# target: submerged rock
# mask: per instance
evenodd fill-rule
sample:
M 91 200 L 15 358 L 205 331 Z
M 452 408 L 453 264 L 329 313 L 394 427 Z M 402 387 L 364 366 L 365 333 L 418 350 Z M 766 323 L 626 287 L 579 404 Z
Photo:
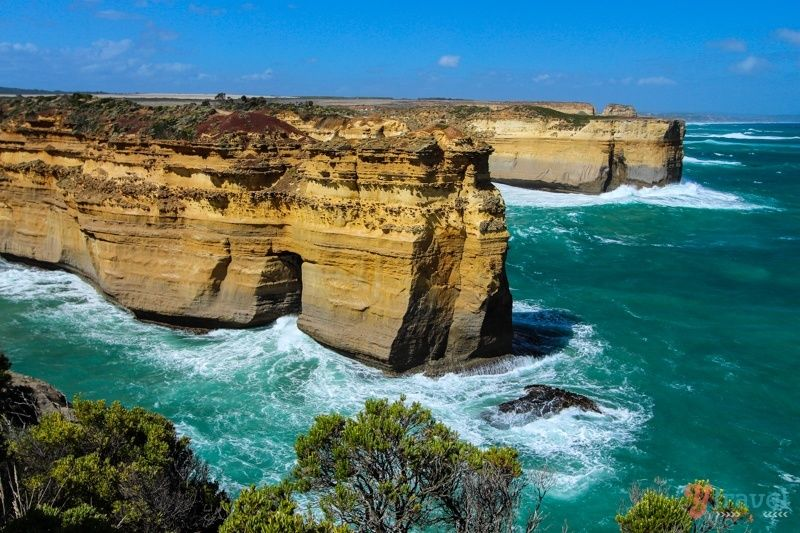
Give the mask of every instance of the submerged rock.
M 525 387 L 526 395 L 499 405 L 500 413 L 529 414 L 538 417 L 543 417 L 555 414 L 572 407 L 576 407 L 584 411 L 601 412 L 596 402 L 585 396 L 556 387 L 545 385 L 538 384 Z

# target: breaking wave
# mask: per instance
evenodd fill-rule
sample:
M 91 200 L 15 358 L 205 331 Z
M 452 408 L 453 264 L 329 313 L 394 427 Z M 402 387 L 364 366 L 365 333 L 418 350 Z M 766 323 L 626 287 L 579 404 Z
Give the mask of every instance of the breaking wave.
M 722 160 L 705 160 L 696 158 L 689 156 L 684 156 L 683 160 L 685 164 L 686 163 L 692 164 L 714 166 L 718 165 L 729 166 L 743 166 L 741 162 L 736 161 Z
M 152 408 L 171 418 L 180 432 L 191 437 L 195 448 L 230 490 L 252 483 L 274 482 L 290 470 L 294 460 L 293 442 L 297 434 L 307 430 L 316 415 L 328 412 L 355 413 L 367 398 L 405 396 L 432 409 L 434 415 L 475 445 L 513 445 L 519 449 L 525 468 L 540 468 L 545 462 L 558 472 L 557 491 L 566 495 L 584 490 L 616 470 L 612 450 L 634 447 L 640 430 L 652 414 L 649 399 L 628 385 L 624 372 L 605 353 L 605 346 L 592 325 L 577 320 L 565 323 L 567 334 L 563 347 L 544 357 L 520 356 L 468 374 L 450 374 L 435 378 L 422 375 L 391 377 L 323 347 L 297 328 L 296 316 L 281 317 L 270 326 L 246 330 L 215 330 L 207 334 L 196 334 L 141 322 L 111 303 L 74 274 L 29 267 L 0 259 L 0 300 L 20 308 L 15 317 L 17 331 L 49 332 L 50 342 L 64 347 L 62 356 L 38 364 L 62 365 L 67 357 L 75 377 L 70 392 L 88 392 L 89 397 L 111 398 Z M 521 396 L 525 386 L 536 382 L 559 386 L 590 395 L 602 408 L 602 414 L 566 410 L 550 418 L 510 420 L 508 428 L 495 428 L 485 416 L 501 402 Z M 543 308 L 535 302 L 520 301 L 514 304 L 515 320 L 540 320 L 543 328 L 565 313 Z
M 768 140 L 772 141 L 791 140 L 795 140 L 800 139 L 800 136 L 785 136 L 763 135 L 754 135 L 749 133 L 733 132 L 735 133 L 713 134 L 706 134 L 700 133 L 688 134 L 684 137 L 688 139 L 700 138 L 723 139 L 748 140 Z
M 563 208 L 614 205 L 638 204 L 669 207 L 704 209 L 741 210 L 771 209 L 773 207 L 751 203 L 734 194 L 714 190 L 684 179 L 683 182 L 662 187 L 654 187 L 638 189 L 630 186 L 622 186 L 612 191 L 598 195 L 557 193 L 524 189 L 501 184 L 495 184 L 501 192 L 507 205 L 514 207 Z

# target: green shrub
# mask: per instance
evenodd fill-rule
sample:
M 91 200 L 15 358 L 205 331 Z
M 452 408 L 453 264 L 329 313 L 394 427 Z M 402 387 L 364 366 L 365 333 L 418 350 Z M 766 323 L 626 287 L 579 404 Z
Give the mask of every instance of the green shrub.
M 17 514 L 20 520 L 56 519 L 62 522 L 100 521 L 126 531 L 199 531 L 216 529 L 223 516 L 222 504 L 226 497 L 209 478 L 206 465 L 194 456 L 187 437 L 178 438 L 171 423 L 163 417 L 140 408 L 126 409 L 118 403 L 93 402 L 76 399 L 73 405 L 75 419 L 67 419 L 60 413 L 47 414 L 36 424 L 11 439 L 9 449 L 10 458 L 21 480 L 18 489 L 24 501 L 41 502 Z M 54 517 L 47 506 L 62 510 Z
M 684 533 L 691 530 L 693 520 L 687 511 L 691 504 L 690 500 L 684 497 L 678 498 L 668 496 L 654 490 L 647 490 L 639 501 L 634 504 L 624 515 L 617 515 L 616 520 L 620 526 L 620 530 L 624 533 L 651 533 L 655 532 Z
M 298 488 L 318 499 L 321 509 L 329 520 L 348 525 L 359 531 L 408 531 L 413 528 L 438 525 L 461 531 L 505 531 L 513 522 L 519 499 L 521 467 L 515 450 L 508 448 L 493 448 L 483 451 L 459 439 L 456 433 L 434 419 L 430 411 L 415 403 L 407 406 L 402 399 L 393 403 L 383 400 L 368 400 L 363 411 L 349 419 L 336 414 L 318 416 L 308 433 L 299 437 L 295 445 L 298 463 L 294 473 Z
M 33 509 L 23 517 L 12 522 L 2 530 L 6 533 L 24 533 L 34 531 L 41 532 L 78 533 L 106 533 L 114 530 L 108 522 L 108 517 L 98 512 L 95 508 L 88 504 L 79 504 L 78 506 L 64 510 L 47 505 L 42 505 Z
M 743 523 L 752 522 L 752 516 L 744 503 L 731 501 L 725 497 L 723 490 L 713 487 L 708 480 L 699 480 L 688 485 L 683 496 L 669 496 L 660 489 L 646 489 L 640 497 L 636 497 L 633 506 L 624 514 L 617 514 L 616 519 L 622 533 L 645 533 L 658 532 L 681 533 L 711 531 L 727 531 Z
M 311 516 L 303 516 L 297 513 L 297 505 L 292 498 L 292 490 L 287 482 L 276 486 L 268 486 L 257 488 L 252 486 L 243 490 L 230 508 L 230 513 L 220 529 L 220 533 L 343 533 L 349 530 L 345 527 L 337 527 L 328 521 L 318 522 Z

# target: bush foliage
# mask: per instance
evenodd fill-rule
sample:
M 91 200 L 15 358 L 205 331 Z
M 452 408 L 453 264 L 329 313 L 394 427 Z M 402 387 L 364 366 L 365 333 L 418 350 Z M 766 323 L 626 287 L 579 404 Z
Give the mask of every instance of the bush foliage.
M 243 490 L 233 505 L 228 506 L 230 514 L 220 529 L 220 533 L 344 533 L 350 530 L 345 526 L 336 526 L 329 521 L 318 522 L 311 514 L 303 516 L 297 512 L 297 505 L 292 496 L 292 488 L 288 481 L 275 486 L 266 486 L 257 488 L 252 486 Z
M 429 528 L 467 533 L 495 533 L 516 531 L 520 523 L 520 498 L 524 483 L 516 449 L 501 447 L 480 449 L 460 439 L 458 434 L 435 420 L 429 410 L 403 399 L 393 402 L 383 399 L 367 400 L 363 410 L 350 418 L 335 414 L 318 416 L 308 432 L 296 440 L 297 463 L 291 475 L 277 485 L 245 488 L 232 504 L 209 476 L 207 468 L 192 452 L 187 437 L 179 438 L 169 420 L 143 409 L 76 399 L 70 417 L 56 412 L 43 416 L 36 425 L 21 429 L 4 424 L 0 431 L 0 458 L 0 530 L 9 532 L 216 531 L 223 533 L 285 533 L 404 532 Z M 632 507 L 615 517 L 622 533 L 726 531 L 753 520 L 745 504 L 729 500 L 706 480 L 691 483 L 683 496 L 668 496 L 662 486 L 642 492 L 632 491 Z M 526 518 L 525 532 L 532 533 L 542 523 L 541 503 L 553 480 L 547 472 L 533 479 L 534 507 Z M 0 404 L 8 391 L 8 360 L 0 353 Z M 297 500 L 305 502 L 307 510 L 302 513 Z
M 7 469 L 12 469 L 5 493 L 5 508 L 11 508 L 9 528 L 22 530 L 41 529 L 47 524 L 57 523 L 87 529 L 114 529 L 128 531 L 194 531 L 215 530 L 222 518 L 222 506 L 225 496 L 209 478 L 207 468 L 191 451 L 188 438 L 178 438 L 171 423 L 163 417 L 140 408 L 126 409 L 118 403 L 110 404 L 76 399 L 73 405 L 74 419 L 68 419 L 60 413 L 46 414 L 37 424 L 14 435 L 9 442 Z
M 509 448 L 491 448 L 483 451 L 460 439 L 456 433 L 434 419 L 430 411 L 415 403 L 408 406 L 402 399 L 391 404 L 386 400 L 367 400 L 364 409 L 351 419 L 335 414 L 319 416 L 308 433 L 299 437 L 296 442 L 297 466 L 294 471 L 296 486 L 317 501 L 326 518 L 360 531 L 385 531 L 402 532 L 425 526 L 444 526 L 455 531 L 506 531 L 514 523 L 521 487 L 521 469 L 516 450 Z
M 617 514 L 616 519 L 622 533 L 640 533 L 661 532 L 680 533 L 718 531 L 728 531 L 738 526 L 752 522 L 753 518 L 745 503 L 733 501 L 725 497 L 723 490 L 712 486 L 708 480 L 698 480 L 688 485 L 683 496 L 674 496 L 666 494 L 661 486 L 647 489 L 641 494 L 636 491 L 632 492 L 633 506 L 623 514 Z

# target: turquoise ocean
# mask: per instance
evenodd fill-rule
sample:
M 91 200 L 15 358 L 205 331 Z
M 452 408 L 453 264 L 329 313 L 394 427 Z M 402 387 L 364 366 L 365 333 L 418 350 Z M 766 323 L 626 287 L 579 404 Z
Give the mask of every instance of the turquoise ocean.
M 431 408 L 437 417 L 477 445 L 503 444 L 517 446 L 529 471 L 545 465 L 556 473 L 556 484 L 545 505 L 551 530 L 559 531 L 565 518 L 573 531 L 614 531 L 614 515 L 626 502 L 629 485 L 661 478 L 677 493 L 695 478 L 705 478 L 746 500 L 756 517 L 753 531 L 800 532 L 800 124 L 688 124 L 683 183 L 639 191 L 625 187 L 600 196 L 564 195 L 499 186 L 506 200 L 511 239 L 508 266 L 516 322 L 534 327 L 547 342 L 540 355 L 522 356 L 489 372 L 465 375 L 389 377 L 321 347 L 296 328 L 296 317 L 284 317 L 267 327 L 250 330 L 218 330 L 199 335 L 136 321 L 74 275 L 0 261 L 0 345 L 17 371 L 48 380 L 67 394 L 144 406 L 171 418 L 230 491 L 252 483 L 274 482 L 289 471 L 294 460 L 293 441 L 322 412 L 354 413 L 368 397 L 405 395 Z M 552 384 L 591 396 L 603 407 L 601 415 L 569 411 L 538 421 L 486 416 L 497 403 L 520 396 L 525 384 Z

